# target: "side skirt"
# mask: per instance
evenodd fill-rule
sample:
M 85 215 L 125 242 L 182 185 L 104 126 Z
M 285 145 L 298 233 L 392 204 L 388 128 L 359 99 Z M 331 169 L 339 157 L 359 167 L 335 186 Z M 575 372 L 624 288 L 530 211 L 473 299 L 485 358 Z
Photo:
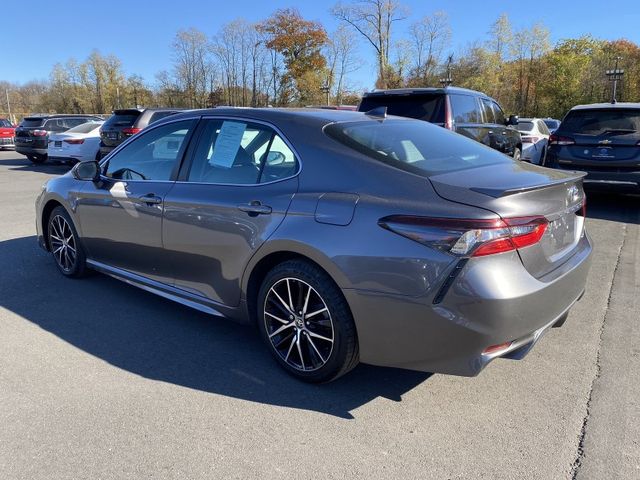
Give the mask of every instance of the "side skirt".
M 116 279 L 181 304 L 208 314 L 218 316 L 236 318 L 238 313 L 237 309 L 226 307 L 210 300 L 198 296 L 163 283 L 155 281 L 140 275 L 87 258 L 86 262 L 89 267 L 95 270 L 110 276 Z

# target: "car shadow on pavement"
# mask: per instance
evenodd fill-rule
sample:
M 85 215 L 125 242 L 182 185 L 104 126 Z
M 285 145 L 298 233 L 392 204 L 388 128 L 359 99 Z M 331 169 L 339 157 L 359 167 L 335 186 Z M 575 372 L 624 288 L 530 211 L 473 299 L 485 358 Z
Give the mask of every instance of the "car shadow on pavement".
M 635 224 L 640 224 L 640 195 L 622 194 L 617 194 L 599 191 L 591 191 L 587 190 L 587 218 L 591 218 Z
M 0 275 L 0 306 L 29 321 L 74 346 L 117 367 L 146 378 L 245 400 L 320 412 L 347 419 L 352 419 L 351 411 L 379 397 L 400 402 L 403 394 L 429 378 L 430 374 L 404 370 L 361 365 L 345 376 L 330 384 L 311 385 L 296 381 L 279 368 L 253 329 L 222 318 L 210 316 L 174 303 L 98 273 L 83 280 L 66 279 L 60 275 L 48 254 L 38 247 L 34 236 L 0 241 L 0 263 L 4 266 Z
M 65 163 L 53 162 L 46 162 L 43 164 L 34 164 L 25 157 L 17 155 L 16 158 L 6 159 L 0 159 L 0 166 L 15 167 L 8 170 L 23 171 L 31 171 L 52 174 L 65 174 L 71 167 L 71 165 Z

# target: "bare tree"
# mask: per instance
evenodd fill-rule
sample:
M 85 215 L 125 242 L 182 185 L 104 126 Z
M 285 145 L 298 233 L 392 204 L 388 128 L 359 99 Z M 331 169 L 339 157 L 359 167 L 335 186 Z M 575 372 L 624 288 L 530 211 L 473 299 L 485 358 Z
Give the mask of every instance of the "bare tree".
M 448 17 L 445 12 L 439 11 L 431 15 L 426 16 L 411 25 L 409 30 L 411 46 L 411 51 L 414 62 L 412 76 L 417 80 L 423 82 L 427 82 L 430 77 L 434 76 L 436 70 L 441 61 L 444 50 L 449 47 L 451 38 L 451 30 Z
M 342 96 L 345 89 L 346 77 L 362 66 L 363 61 L 356 56 L 357 50 L 357 45 L 355 41 L 355 34 L 344 25 L 340 25 L 337 30 L 330 35 L 328 43 L 325 49 L 325 54 L 329 75 L 329 83 L 336 102 L 338 105 L 342 103 Z
M 392 42 L 392 27 L 394 23 L 406 19 L 408 12 L 406 8 L 396 0 L 357 0 L 349 4 L 338 3 L 330 10 L 334 16 L 352 27 L 368 41 L 376 52 L 378 67 L 378 78 L 377 85 L 383 89 L 387 86 L 387 72 L 389 65 L 390 46 Z
M 176 35 L 173 43 L 174 71 L 177 82 L 186 95 L 187 105 L 192 108 L 202 107 L 206 105 L 207 92 L 211 79 L 215 72 L 209 55 L 210 47 L 207 37 L 204 33 L 194 28 L 187 30 L 180 30 Z

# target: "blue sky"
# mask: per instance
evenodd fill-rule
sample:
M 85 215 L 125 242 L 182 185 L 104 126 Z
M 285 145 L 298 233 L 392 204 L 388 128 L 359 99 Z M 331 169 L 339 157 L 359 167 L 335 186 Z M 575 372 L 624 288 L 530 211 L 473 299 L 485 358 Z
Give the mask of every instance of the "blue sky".
M 329 31 L 338 25 L 328 12 L 334 1 L 238 0 L 227 1 L 177 0 L 111 0 L 107 2 L 60 0 L 52 1 L 32 0 L 27 3 L 13 0 L 6 0 L 0 9 L 3 44 L 0 59 L 0 79 L 22 83 L 32 79 L 46 79 L 55 62 L 63 62 L 72 57 L 82 61 L 94 49 L 119 56 L 127 74 L 138 74 L 153 82 L 156 71 L 170 68 L 170 43 L 179 28 L 195 27 L 212 36 L 222 24 L 240 17 L 250 21 L 258 21 L 267 17 L 277 8 L 296 6 L 305 18 L 321 21 Z M 491 23 L 503 12 L 508 14 L 515 28 L 525 27 L 541 20 L 550 30 L 553 41 L 588 34 L 605 39 L 626 38 L 640 44 L 640 0 L 617 0 L 609 4 L 603 1 L 521 0 L 404 0 L 411 13 L 409 19 L 398 25 L 397 35 L 401 35 L 411 21 L 438 10 L 448 12 L 453 33 L 451 50 L 455 53 L 471 42 L 484 39 Z M 361 88 L 371 88 L 375 74 L 373 54 L 362 41 L 361 54 L 368 61 L 352 78 Z M 608 5 L 615 7 L 615 12 L 607 11 Z

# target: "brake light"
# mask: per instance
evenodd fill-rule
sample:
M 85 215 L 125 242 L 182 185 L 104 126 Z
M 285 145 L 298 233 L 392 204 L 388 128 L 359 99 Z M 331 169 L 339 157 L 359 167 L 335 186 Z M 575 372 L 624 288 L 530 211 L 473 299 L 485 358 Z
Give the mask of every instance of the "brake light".
M 67 139 L 63 140 L 65 143 L 75 145 L 79 144 L 83 144 L 85 140 L 83 139 Z
M 522 142 L 525 143 L 531 143 L 535 144 L 536 143 L 542 139 L 542 137 L 532 136 L 522 136 Z
M 551 134 L 549 138 L 549 144 L 562 146 L 575 144 L 575 140 L 573 138 L 569 137 L 561 136 L 555 134 Z
M 45 136 L 49 133 L 45 130 L 41 130 L 37 129 L 39 130 L 34 130 L 31 132 L 33 136 Z
M 122 133 L 125 135 L 130 136 L 135 134 L 141 131 L 141 129 L 140 128 L 136 128 L 130 127 L 132 128 L 126 128 L 122 129 Z
M 458 256 L 482 256 L 502 253 L 536 244 L 542 237 L 548 224 L 548 220 L 541 216 L 486 220 L 437 218 L 399 215 L 395 215 L 379 219 L 380 226 L 415 241 Z

